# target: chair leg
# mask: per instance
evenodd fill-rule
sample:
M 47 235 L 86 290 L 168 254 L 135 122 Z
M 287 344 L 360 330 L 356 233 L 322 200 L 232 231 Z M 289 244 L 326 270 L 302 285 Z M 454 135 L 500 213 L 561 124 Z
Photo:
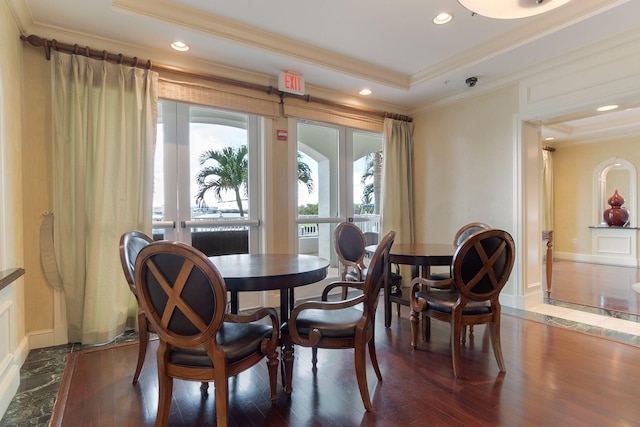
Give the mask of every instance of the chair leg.
M 158 406 L 155 427 L 164 427 L 167 425 L 172 397 L 173 378 L 167 376 L 165 369 L 165 359 L 164 355 L 166 351 L 166 343 L 160 342 L 157 353 L 158 369 L 158 387 L 159 393 Z
M 291 395 L 292 389 L 292 376 L 293 372 L 294 352 L 293 345 L 290 338 L 289 334 L 283 334 L 282 339 L 283 344 L 282 349 L 283 381 L 284 389 L 287 395 Z
M 318 348 L 314 346 L 313 348 L 312 346 L 312 370 L 314 373 L 317 372 L 317 360 L 318 360 L 317 356 Z
M 377 377 L 379 381 L 382 381 L 382 376 L 379 367 L 376 354 L 374 337 L 373 336 L 369 342 L 368 341 L 368 346 L 371 362 Z
M 229 422 L 228 411 L 229 402 L 228 389 L 228 380 L 226 376 L 226 370 L 224 366 L 223 367 L 215 369 L 215 396 L 216 418 L 217 426 L 227 427 Z
M 148 324 L 145 316 L 143 312 L 139 312 L 138 315 L 139 339 L 139 348 L 137 364 L 132 383 L 134 384 L 137 383 L 143 366 L 146 355 L 147 348 L 149 339 Z
M 366 374 L 366 349 L 364 345 L 360 345 L 356 344 L 354 351 L 355 365 L 356 376 L 362 400 L 366 411 L 371 411 L 372 407 L 369 394 L 367 381 Z
M 411 344 L 414 349 L 418 348 L 417 347 L 418 330 L 419 326 L 419 321 L 421 314 L 411 310 L 410 314 L 411 332 Z
M 492 343 L 494 353 L 500 372 L 506 372 L 506 367 L 505 365 L 501 348 L 500 327 L 500 320 L 498 316 L 493 322 L 489 324 L 490 330 L 490 335 Z
M 461 334 L 462 326 L 459 321 L 453 321 L 451 325 L 451 345 L 452 359 L 454 378 L 461 378 L 460 363 L 460 356 L 461 338 Z
M 272 403 L 275 403 L 277 400 L 277 382 L 278 366 L 279 364 L 277 351 L 274 350 L 273 352 L 267 355 L 267 364 L 269 377 L 271 398 Z

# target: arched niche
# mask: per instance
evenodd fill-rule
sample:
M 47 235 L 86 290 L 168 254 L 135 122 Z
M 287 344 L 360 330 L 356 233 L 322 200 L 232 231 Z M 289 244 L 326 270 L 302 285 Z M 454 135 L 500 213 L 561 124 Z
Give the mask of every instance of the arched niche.
M 625 200 L 623 207 L 629 211 L 629 227 L 636 227 L 637 209 L 637 203 L 636 199 L 637 189 L 637 176 L 635 166 L 629 161 L 619 158 L 614 157 L 600 163 L 595 169 L 593 174 L 594 204 L 594 225 L 606 225 L 603 216 L 604 210 L 610 207 L 607 202 L 612 195 L 616 188 L 621 191 L 621 195 Z M 613 185 L 612 181 L 620 183 L 620 185 Z

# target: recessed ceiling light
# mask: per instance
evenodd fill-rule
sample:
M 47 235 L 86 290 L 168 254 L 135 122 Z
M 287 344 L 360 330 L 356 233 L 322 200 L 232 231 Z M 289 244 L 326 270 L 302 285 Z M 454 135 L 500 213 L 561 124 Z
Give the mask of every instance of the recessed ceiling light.
M 186 43 L 179 41 L 175 41 L 171 43 L 171 47 L 175 50 L 182 52 L 188 51 L 190 48 Z
M 607 105 L 597 108 L 597 111 L 601 112 L 614 110 L 618 108 L 620 106 L 618 105 L 613 104 L 611 105 Z
M 369 89 L 363 89 L 358 93 L 361 95 L 366 96 L 371 94 L 373 92 Z
M 555 139 L 555 137 L 547 137 L 546 136 L 545 141 L 550 141 Z
M 433 18 L 433 23 L 439 25 L 445 24 L 449 22 L 453 19 L 453 15 L 447 12 L 442 12 Z

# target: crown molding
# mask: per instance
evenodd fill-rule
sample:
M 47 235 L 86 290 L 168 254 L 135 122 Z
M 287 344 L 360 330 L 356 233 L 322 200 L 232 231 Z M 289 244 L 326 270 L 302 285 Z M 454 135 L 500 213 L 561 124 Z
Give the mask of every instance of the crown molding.
M 414 86 L 459 69 L 464 69 L 520 47 L 536 40 L 582 21 L 594 15 L 624 3 L 631 0 L 581 0 L 572 2 L 554 10 L 552 14 L 544 14 L 532 19 L 526 24 L 499 36 L 489 41 L 444 61 L 422 70 L 410 76 L 410 85 Z
M 388 86 L 405 90 L 409 88 L 409 76 L 368 62 L 362 61 L 270 32 L 258 29 L 232 20 L 174 3 L 169 0 L 112 0 L 113 7 L 129 12 L 142 15 L 224 39 L 237 43 L 288 56 L 313 64 L 383 84 Z

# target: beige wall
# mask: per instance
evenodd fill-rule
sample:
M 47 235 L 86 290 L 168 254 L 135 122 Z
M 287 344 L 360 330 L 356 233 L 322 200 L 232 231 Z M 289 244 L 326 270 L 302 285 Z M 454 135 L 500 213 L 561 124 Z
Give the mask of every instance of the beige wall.
M 416 225 L 416 240 L 420 242 L 451 243 L 457 229 L 469 222 L 480 221 L 513 233 L 514 179 L 515 144 L 514 139 L 513 118 L 518 106 L 518 88 L 514 85 L 446 106 L 415 115 Z
M 626 160 L 634 165 L 637 171 L 640 166 L 640 142 L 638 137 L 625 137 L 600 142 L 572 145 L 564 147 L 560 145 L 553 154 L 554 188 L 554 209 L 555 251 L 560 253 L 583 254 L 592 254 L 591 232 L 588 227 L 598 225 L 593 222 L 595 189 L 593 183 L 593 177 L 594 171 L 599 164 L 612 158 L 616 157 Z M 622 196 L 628 199 L 629 195 L 625 193 L 629 188 L 621 185 L 619 189 Z
M 18 29 L 6 2 L 0 2 L 0 189 L 0 272 L 8 269 L 25 267 L 23 256 L 23 197 L 22 174 L 22 50 Z M 25 283 L 31 272 L 26 268 L 26 274 L 0 291 L 0 418 L 5 411 L 19 384 L 19 369 L 28 351 L 25 338 Z
M 53 307 L 53 291 L 46 281 L 40 262 L 39 239 L 40 225 L 43 218 L 43 213 L 53 211 L 51 172 L 52 163 L 50 123 L 51 111 L 51 93 L 50 64 L 45 58 L 41 50 L 23 46 L 25 90 L 24 95 L 25 125 L 23 131 L 23 162 L 24 216 L 25 267 L 29 273 L 25 280 L 26 306 L 26 323 L 27 331 L 32 332 L 52 329 L 54 320 Z

